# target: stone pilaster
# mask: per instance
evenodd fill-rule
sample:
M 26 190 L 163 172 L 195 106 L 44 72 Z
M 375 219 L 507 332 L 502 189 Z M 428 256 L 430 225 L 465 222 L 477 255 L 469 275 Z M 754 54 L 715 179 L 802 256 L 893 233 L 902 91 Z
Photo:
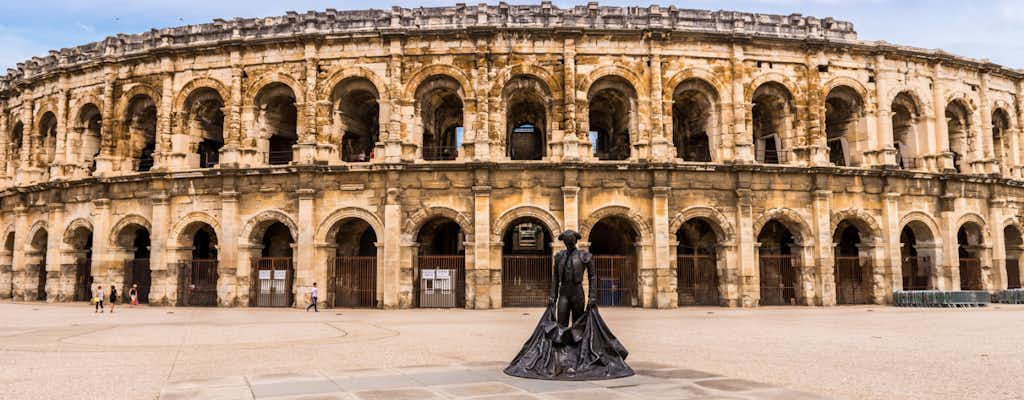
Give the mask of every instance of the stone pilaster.
M 501 264 L 493 265 L 490 261 L 490 222 L 491 204 L 490 200 L 491 186 L 473 186 L 474 208 L 473 262 L 474 268 L 471 272 L 467 267 L 467 308 L 483 309 L 494 308 L 500 303 L 501 289 Z
M 239 306 L 245 304 L 242 298 L 247 292 L 248 285 L 244 285 L 239 276 L 239 271 L 248 271 L 245 267 L 240 265 L 238 229 L 241 224 L 238 218 L 238 200 L 239 194 L 231 188 L 226 188 L 221 194 L 221 211 L 220 232 L 218 238 L 218 270 L 219 276 L 217 286 L 218 304 L 228 306 Z
M 947 121 L 945 115 L 946 106 L 944 96 L 945 87 L 943 75 L 943 67 L 937 63 L 933 67 L 932 84 L 933 129 L 927 136 L 933 139 L 930 158 L 932 159 L 930 170 L 938 172 L 946 171 L 950 171 L 954 169 L 953 154 L 950 149 Z
M 305 45 L 305 78 L 304 99 L 302 104 L 296 104 L 299 120 L 297 129 L 298 141 L 294 147 L 295 151 L 292 163 L 305 164 L 315 163 L 322 160 L 326 162 L 329 158 L 331 152 L 325 148 L 327 154 L 322 158 L 318 151 L 318 141 L 316 133 L 316 108 L 317 102 L 315 98 L 317 91 L 317 72 L 319 60 L 319 52 L 315 42 L 307 41 Z
M 731 83 L 731 89 L 730 93 L 732 106 L 731 113 L 731 132 L 727 130 L 729 125 L 722 127 L 723 135 L 728 134 L 733 135 L 734 151 L 734 163 L 754 163 L 754 146 L 752 132 L 748 131 L 748 120 L 751 116 L 751 109 L 745 96 L 744 84 L 748 83 L 745 71 L 743 45 L 733 44 L 730 61 Z
M 241 55 L 239 50 L 232 50 L 229 56 L 231 63 L 231 86 L 229 90 L 229 98 L 227 99 L 224 132 L 225 145 L 220 150 L 218 164 L 222 167 L 238 167 L 240 160 L 239 148 L 243 132 L 243 127 L 241 115 L 241 110 L 243 98 L 242 91 L 242 75 L 243 71 L 240 62 Z
M 737 205 L 736 213 L 737 255 L 737 268 L 739 275 L 740 307 L 754 307 L 759 304 L 760 296 L 760 284 L 757 257 L 755 249 L 756 243 L 756 236 L 753 229 L 752 191 L 746 188 L 736 189 Z
M 936 270 L 933 274 L 934 281 L 933 290 L 960 290 L 959 257 L 957 236 L 958 232 L 954 210 L 955 195 L 949 194 L 943 194 L 940 201 L 939 226 L 940 231 L 935 235 L 945 238 L 941 246 L 941 251 L 946 256 L 935 260 L 934 264 Z
M 402 230 L 402 212 L 399 200 L 401 189 L 396 187 L 387 188 L 384 210 L 384 238 L 391 238 L 384 241 L 382 260 L 378 262 L 378 267 L 383 267 L 378 270 L 378 290 L 382 295 L 381 303 L 383 308 L 406 308 L 411 306 L 413 297 L 411 282 L 406 286 L 400 276 L 404 272 L 408 272 L 407 278 L 411 278 L 411 260 L 415 253 L 410 254 L 403 259 L 403 247 L 408 249 Z M 403 266 L 407 267 L 409 271 L 403 271 Z
M 661 308 L 676 308 L 678 304 L 677 284 L 675 271 L 672 270 L 671 245 L 675 240 L 669 229 L 669 196 L 671 192 L 671 188 L 667 186 L 657 186 L 652 188 L 652 219 L 653 223 L 654 285 L 655 290 L 654 307 Z
M 815 233 L 813 254 L 815 254 L 815 266 L 805 266 L 817 270 L 815 286 L 817 290 L 814 301 L 808 304 L 831 306 L 836 304 L 835 267 L 834 250 L 832 246 L 831 217 L 831 191 L 818 189 L 813 193 L 812 216 L 814 225 L 811 230 Z
M 178 297 L 178 265 L 170 263 L 167 254 L 168 243 L 173 239 L 169 232 L 171 223 L 170 218 L 171 205 L 167 193 L 159 192 L 151 197 L 152 208 L 150 242 L 150 267 L 152 275 L 152 280 L 149 299 L 150 304 L 169 305 L 175 305 Z
M 975 139 L 975 165 L 974 172 L 980 174 L 999 174 L 995 150 L 993 146 L 992 123 L 992 113 L 988 95 L 990 76 L 987 71 L 980 72 L 980 89 L 978 90 L 979 102 L 977 116 L 974 120 L 976 121 L 980 120 L 980 124 L 976 124 L 972 122 L 971 133 Z
M 563 40 L 563 66 L 564 85 L 563 90 L 564 102 L 564 135 L 562 139 L 562 160 L 578 160 L 585 155 L 591 154 L 591 148 L 589 140 L 580 140 L 581 137 L 587 137 L 589 127 L 579 126 L 577 117 L 576 102 L 576 45 L 575 38 L 570 37 Z
M 29 283 L 26 261 L 25 248 L 28 242 L 27 237 L 29 228 L 26 207 L 22 205 L 18 205 L 14 207 L 15 223 L 15 231 L 14 250 L 12 256 L 12 269 L 13 297 L 15 300 L 28 301 L 29 294 L 26 289 Z
M 884 302 L 889 304 L 892 300 L 892 290 L 903 290 L 902 269 L 902 258 L 900 238 L 901 234 L 900 227 L 899 193 L 886 191 L 882 196 L 882 239 L 885 245 L 884 258 L 875 258 L 879 265 L 874 268 L 883 272 L 886 283 L 882 283 L 892 289 L 885 292 Z
M 989 218 L 989 222 L 985 228 L 989 229 L 988 235 L 991 239 L 991 243 L 990 262 L 987 264 L 983 263 L 982 278 L 982 284 L 985 289 L 992 291 L 1006 289 L 1007 285 L 1007 273 L 1006 268 L 1007 250 L 1005 245 L 1004 230 L 1003 222 L 1005 218 L 1004 212 L 1006 204 L 1005 199 L 991 199 L 988 203 Z
M 314 236 L 316 227 L 315 216 L 316 212 L 315 208 L 316 190 L 308 188 L 298 189 L 297 195 L 298 199 L 298 213 L 297 218 L 298 230 L 296 244 L 296 257 L 294 261 L 295 277 L 293 285 L 294 307 L 305 307 L 308 303 L 308 299 L 311 292 L 313 282 L 317 282 L 323 292 L 327 291 L 324 287 L 327 279 L 326 260 L 315 260 Z
M 102 176 L 110 174 L 114 168 L 117 124 L 115 119 L 114 100 L 114 84 L 115 78 L 113 74 L 108 71 L 104 83 L 101 98 L 102 106 L 100 107 L 101 117 L 101 149 L 100 153 L 96 158 L 96 169 L 93 175 Z

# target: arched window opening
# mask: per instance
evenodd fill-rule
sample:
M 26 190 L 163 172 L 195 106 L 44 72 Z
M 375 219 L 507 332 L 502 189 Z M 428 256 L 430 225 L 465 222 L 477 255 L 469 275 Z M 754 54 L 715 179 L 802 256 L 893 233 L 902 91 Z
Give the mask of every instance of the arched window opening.
M 329 290 L 333 290 L 334 295 L 333 306 L 338 307 L 371 308 L 377 307 L 377 235 L 371 226 L 364 220 L 357 218 L 349 218 L 338 222 L 334 239 L 335 249 L 330 279 Z
M 717 93 L 712 86 L 701 80 L 692 79 L 683 82 L 674 92 L 672 109 L 673 115 L 673 143 L 676 149 L 676 157 L 685 161 L 708 162 L 712 161 L 710 137 L 715 126 L 717 97 Z
M 288 307 L 292 305 L 294 300 L 293 293 L 294 270 L 292 261 L 294 241 L 291 231 L 287 225 L 276 221 L 267 226 L 260 239 L 260 257 L 254 262 L 250 300 L 253 306 L 260 307 Z
M 967 172 L 967 166 L 965 158 L 974 145 L 972 142 L 973 138 L 970 136 L 971 122 L 971 113 L 968 106 L 959 100 L 955 100 L 948 104 L 945 111 L 945 115 L 947 122 L 947 127 L 949 150 L 952 153 L 954 170 L 958 173 Z
M 36 283 L 35 287 L 25 287 L 26 300 L 47 301 L 47 286 L 48 274 L 46 268 L 48 256 L 47 252 L 48 246 L 48 232 L 44 229 L 40 229 L 35 232 L 30 242 L 30 248 L 26 255 L 26 264 L 25 264 L 27 280 L 34 276 L 36 279 Z
M 639 236 L 632 223 L 625 218 L 617 216 L 610 216 L 602 219 L 595 224 L 589 235 L 590 246 L 589 250 L 593 255 L 593 265 L 598 277 L 598 301 L 601 306 L 628 306 L 636 307 L 641 306 L 639 295 L 638 274 L 638 242 Z
M 340 83 L 334 90 L 332 96 L 335 105 L 336 131 L 341 133 L 341 146 L 342 160 L 346 162 L 366 162 L 372 160 L 374 148 L 379 140 L 379 115 L 380 111 L 378 90 L 370 81 L 364 78 L 351 78 Z
M 509 224 L 502 236 L 502 307 L 544 307 L 550 294 L 553 271 L 551 243 L 553 239 L 552 234 L 543 223 L 535 218 L 525 217 L 516 220 Z
M 271 165 L 284 165 L 293 161 L 293 146 L 297 144 L 298 140 L 297 132 L 298 114 L 296 103 L 296 97 L 292 89 L 283 83 L 273 83 L 262 89 L 257 98 L 258 112 L 258 121 L 263 138 L 267 138 L 267 163 Z
M 752 122 L 755 159 L 758 163 L 769 164 L 777 164 L 786 162 L 783 141 L 791 128 L 790 125 L 794 119 L 792 115 L 794 108 L 792 96 L 784 86 L 775 82 L 769 82 L 758 87 L 752 97 Z
M 8 175 L 12 177 L 16 170 L 19 166 L 23 143 L 24 133 L 24 124 L 19 121 L 14 123 L 10 133 L 8 144 L 9 148 L 8 153 Z
M 199 168 L 211 168 L 219 163 L 219 151 L 224 145 L 224 101 L 216 90 L 209 88 L 202 88 L 192 93 L 186 101 L 185 106 L 187 114 L 187 133 L 194 151 L 198 156 Z
M 588 95 L 589 105 L 589 111 L 588 115 L 590 138 L 593 154 L 600 160 L 625 160 L 630 157 L 632 148 L 632 130 L 637 99 L 636 91 L 629 82 L 620 77 L 606 76 L 596 81 L 592 86 Z
M 462 97 L 462 88 L 456 80 L 447 76 L 434 76 L 423 82 L 417 90 L 416 95 L 416 102 L 421 122 L 422 134 L 422 156 L 425 161 L 455 160 L 462 142 L 464 111 Z
M 55 160 L 56 154 L 57 130 L 57 120 L 55 115 L 51 112 L 46 112 L 40 120 L 38 135 L 39 152 L 35 154 L 36 158 L 36 167 L 48 170 Z
M 130 288 L 134 285 L 137 290 L 139 303 L 149 303 L 152 278 L 150 263 L 150 249 L 151 243 L 149 230 L 143 226 L 133 223 L 121 229 L 117 236 L 117 249 L 124 258 L 124 287 L 122 293 L 127 294 Z
M 74 152 L 78 151 L 77 158 L 78 164 L 87 170 L 90 174 L 96 171 L 96 159 L 100 154 L 102 142 L 101 130 L 102 126 L 102 115 L 98 107 L 92 104 L 88 104 L 82 108 L 79 114 L 77 131 L 78 141 L 77 146 L 70 151 Z
M 900 169 L 914 169 L 919 168 L 919 151 L 923 148 L 919 141 L 919 136 L 917 132 L 917 125 L 920 115 L 917 105 L 912 96 L 902 91 L 895 98 L 891 106 L 891 117 L 893 133 L 893 143 L 896 150 L 896 162 Z
M 992 117 L 993 155 L 1003 168 L 1004 174 L 1009 172 L 1009 167 L 1012 163 L 1010 156 L 1012 151 L 1008 137 L 1010 124 L 1010 120 L 1009 116 L 1005 110 L 999 108 L 994 111 Z
M 795 305 L 799 301 L 796 284 L 799 273 L 799 251 L 794 236 L 786 226 L 775 220 L 770 220 L 761 230 L 758 236 L 758 254 L 761 296 L 760 305 Z
M 852 150 L 857 148 L 857 143 L 865 137 L 859 132 L 860 116 L 862 109 L 862 100 L 859 94 L 853 89 L 847 86 L 840 86 L 831 90 L 826 98 L 825 107 L 825 120 L 826 142 L 829 154 L 829 161 L 836 166 L 851 166 L 859 159 L 859 155 L 854 154 Z
M 440 217 L 433 219 L 420 228 L 417 238 L 419 246 L 414 274 L 415 305 L 419 307 L 446 308 L 465 307 L 465 234 L 458 223 L 448 218 Z
M 721 303 L 719 296 L 719 282 L 717 260 L 718 237 L 709 222 L 703 219 L 692 219 L 683 224 L 676 233 L 676 239 L 678 243 L 676 251 L 677 263 L 677 293 L 679 305 L 717 305 Z
M 869 304 L 871 300 L 872 267 L 870 255 L 864 245 L 861 231 L 851 222 L 844 220 L 839 223 L 833 235 L 834 251 L 834 276 L 836 288 L 836 304 Z
M 156 143 L 157 108 L 154 100 L 145 95 L 137 95 L 130 101 L 125 118 L 125 125 L 128 131 L 128 156 L 132 161 L 132 170 L 140 172 L 149 171 L 154 165 L 154 155 Z
M 903 290 L 928 290 L 934 287 L 932 280 L 932 272 L 936 261 L 935 256 L 937 247 L 934 242 L 932 234 L 926 225 L 920 222 L 913 221 L 901 230 L 900 240 L 901 262 Z
M 179 271 L 179 282 L 178 305 L 189 306 L 218 306 L 218 298 L 217 283 L 219 278 L 218 269 L 218 246 L 216 233 L 210 225 L 200 222 L 194 222 L 188 227 L 186 232 L 192 232 L 190 258 L 187 262 L 182 263 L 182 267 Z
M 87 227 L 80 226 L 65 234 L 64 242 L 68 245 L 65 253 L 73 262 L 75 269 L 74 301 L 89 301 L 93 292 L 93 278 L 91 268 L 93 241 L 93 232 Z
M 1021 289 L 1022 278 L 1020 264 L 1021 255 L 1024 250 L 1024 239 L 1020 230 L 1014 225 L 1009 225 L 1004 228 L 1004 245 L 1006 256 L 1004 267 L 1006 277 L 1007 289 Z
M 502 94 L 507 107 L 506 114 L 507 154 L 511 160 L 541 160 L 545 156 L 546 148 L 547 106 L 550 96 L 546 87 L 538 80 L 530 76 L 522 75 L 511 80 L 503 90 Z
M 958 252 L 959 260 L 960 290 L 983 290 L 981 259 L 981 253 L 984 249 L 983 244 L 983 234 L 981 229 L 977 224 L 971 223 L 967 223 L 960 227 L 957 234 Z

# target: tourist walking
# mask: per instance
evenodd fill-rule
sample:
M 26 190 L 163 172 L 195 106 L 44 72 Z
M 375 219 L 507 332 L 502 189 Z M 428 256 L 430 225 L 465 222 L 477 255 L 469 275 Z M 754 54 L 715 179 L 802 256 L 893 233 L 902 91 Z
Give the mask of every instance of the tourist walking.
M 138 306 L 138 293 L 137 284 L 133 283 L 131 288 L 129 290 L 129 295 L 132 307 L 137 306 Z
M 94 293 L 93 300 L 95 304 L 95 309 L 94 313 L 102 313 L 104 310 L 104 294 L 102 286 L 97 286 L 96 292 Z
M 115 305 L 118 299 L 117 296 L 117 291 L 115 286 L 111 284 L 109 298 L 109 302 L 110 306 L 109 309 L 111 313 L 114 313 L 115 307 Z
M 310 308 L 314 308 L 314 312 L 318 312 L 317 301 L 318 303 L 318 291 L 317 284 L 315 281 L 312 286 L 311 293 L 311 303 L 307 306 L 306 311 L 308 312 Z

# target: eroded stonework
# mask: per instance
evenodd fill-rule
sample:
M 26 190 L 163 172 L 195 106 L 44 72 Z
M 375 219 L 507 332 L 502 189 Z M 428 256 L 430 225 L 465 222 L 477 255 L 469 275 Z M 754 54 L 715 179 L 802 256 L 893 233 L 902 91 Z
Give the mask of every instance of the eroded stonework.
M 637 306 L 886 303 L 898 289 L 994 290 L 1020 285 L 1022 167 L 1020 136 L 1024 118 L 1024 72 L 932 51 L 858 40 L 851 23 L 825 18 L 640 7 L 581 6 L 562 10 L 545 1 L 536 6 L 492 5 L 311 13 L 256 19 L 237 19 L 116 37 L 28 60 L 0 79 L 0 219 L 6 228 L 0 253 L 0 297 L 52 301 L 87 300 L 91 287 L 143 283 L 151 303 L 232 306 L 304 304 L 313 281 L 320 283 L 324 305 L 394 308 L 426 305 L 423 268 L 455 270 L 452 305 L 474 309 L 534 302 L 544 274 L 530 271 L 559 249 L 553 238 L 564 229 L 578 230 L 603 264 L 605 303 Z

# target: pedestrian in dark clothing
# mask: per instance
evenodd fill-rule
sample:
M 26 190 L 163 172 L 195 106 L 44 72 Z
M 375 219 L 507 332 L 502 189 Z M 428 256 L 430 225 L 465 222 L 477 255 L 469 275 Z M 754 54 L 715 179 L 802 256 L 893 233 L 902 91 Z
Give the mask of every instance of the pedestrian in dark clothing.
M 118 299 L 116 288 L 113 284 L 110 288 L 109 300 L 110 308 L 110 312 L 114 314 L 115 305 Z

